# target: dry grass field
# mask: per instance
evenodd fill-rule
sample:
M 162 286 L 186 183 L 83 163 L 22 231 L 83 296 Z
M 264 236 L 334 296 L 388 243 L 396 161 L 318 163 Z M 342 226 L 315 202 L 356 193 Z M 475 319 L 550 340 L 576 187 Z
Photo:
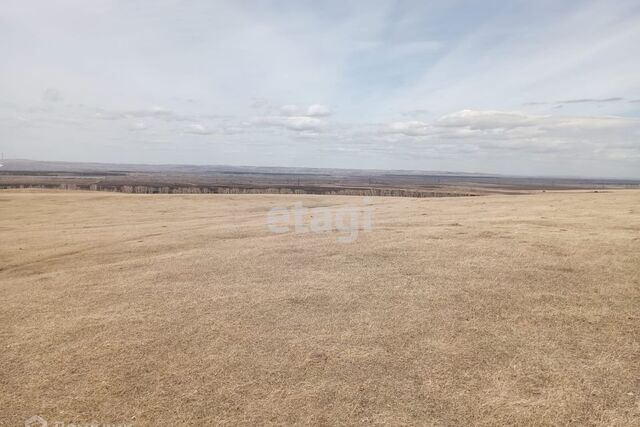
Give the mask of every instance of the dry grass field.
M 372 198 L 373 229 L 349 245 L 336 242 L 337 233 L 273 234 L 265 224 L 269 208 L 302 202 L 309 207 L 361 203 L 360 197 L 253 195 L 140 195 L 82 192 L 0 191 L 0 296 L 0 425 L 19 425 L 36 413 L 53 423 L 127 423 L 135 425 L 393 424 L 399 425 L 640 425 L 640 190 L 602 192 L 551 192 L 527 195 L 424 199 Z

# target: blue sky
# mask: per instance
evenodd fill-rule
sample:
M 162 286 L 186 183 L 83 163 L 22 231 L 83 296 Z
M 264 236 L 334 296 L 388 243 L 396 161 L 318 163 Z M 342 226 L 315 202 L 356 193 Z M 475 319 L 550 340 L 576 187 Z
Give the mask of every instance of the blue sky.
M 6 157 L 78 161 L 260 165 L 434 170 L 540 175 L 640 177 L 640 4 L 636 1 L 378 1 L 289 1 L 29 1 L 5 1 L 0 12 L 0 147 Z

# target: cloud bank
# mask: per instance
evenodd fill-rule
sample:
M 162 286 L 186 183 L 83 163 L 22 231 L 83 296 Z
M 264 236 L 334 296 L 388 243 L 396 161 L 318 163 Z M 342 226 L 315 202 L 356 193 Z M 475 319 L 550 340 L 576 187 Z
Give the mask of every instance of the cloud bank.
M 518 2 L 506 8 L 500 3 L 411 1 L 378 3 L 330 1 L 312 5 L 287 0 L 278 3 L 193 1 L 187 9 L 170 2 L 65 2 L 58 4 L 28 0 L 7 3 L 0 11 L 3 26 L 0 53 L 4 59 L 0 72 L 0 140 L 6 157 L 113 162 L 190 163 L 475 171 L 505 173 L 640 177 L 638 121 L 640 114 L 640 57 L 631 54 L 640 43 L 640 9 L 635 1 Z

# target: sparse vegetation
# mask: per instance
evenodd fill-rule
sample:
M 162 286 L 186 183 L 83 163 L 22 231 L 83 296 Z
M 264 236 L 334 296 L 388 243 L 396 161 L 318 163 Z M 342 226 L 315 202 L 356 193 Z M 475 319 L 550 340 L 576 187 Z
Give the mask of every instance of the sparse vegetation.
M 0 192 L 1 265 L 0 358 L 0 418 L 2 425 L 20 425 L 31 415 L 68 422 L 133 423 L 137 425 L 389 424 L 478 425 L 637 425 L 640 415 L 640 215 L 640 192 L 633 190 L 599 192 L 551 192 L 530 195 L 424 199 L 373 198 L 373 230 L 349 245 L 337 245 L 334 234 L 270 234 L 265 222 L 269 208 L 302 199 L 308 206 L 334 206 L 352 202 L 351 197 L 274 195 L 137 195 L 89 192 L 4 191 Z

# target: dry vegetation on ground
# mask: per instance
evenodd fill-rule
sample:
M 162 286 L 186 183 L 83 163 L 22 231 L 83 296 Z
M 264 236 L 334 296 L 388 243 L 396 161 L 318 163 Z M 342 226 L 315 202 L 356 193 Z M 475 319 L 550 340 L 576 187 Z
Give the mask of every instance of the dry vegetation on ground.
M 271 206 L 359 204 L 360 198 L 320 196 L 239 195 L 133 195 L 84 192 L 0 192 L 0 296 L 0 425 L 19 425 L 36 413 L 50 421 L 118 423 L 141 425 L 379 424 L 482 425 L 522 424 L 640 425 L 640 192 L 631 190 L 600 193 L 548 193 L 531 195 L 441 199 L 373 198 L 373 229 L 351 244 L 337 244 L 335 234 L 272 234 L 265 224 Z

